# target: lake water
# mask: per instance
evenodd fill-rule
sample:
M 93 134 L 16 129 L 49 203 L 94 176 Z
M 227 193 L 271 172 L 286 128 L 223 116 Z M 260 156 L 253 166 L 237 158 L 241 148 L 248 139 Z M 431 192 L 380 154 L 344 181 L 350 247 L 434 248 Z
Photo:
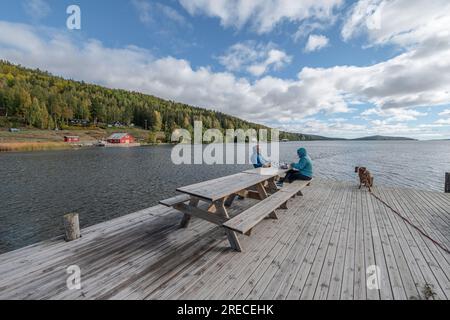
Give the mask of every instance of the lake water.
M 80 216 L 82 228 L 155 205 L 160 200 L 174 195 L 177 187 L 242 171 L 250 167 L 245 165 L 218 165 L 214 166 L 200 165 L 190 165 L 176 166 L 171 163 L 171 146 L 135 148 L 101 148 L 48 152 L 0 154 L 0 253 L 12 250 L 63 234 L 62 217 L 67 212 L 78 212 Z M 301 146 L 307 148 L 313 160 L 316 176 L 339 180 L 356 181 L 354 170 L 355 166 L 366 166 L 374 173 L 376 183 L 393 186 L 401 186 L 443 192 L 445 172 L 450 172 L 450 141 L 422 142 L 407 141 L 401 142 L 369 142 L 322 141 L 318 142 L 291 142 L 281 144 L 281 161 L 292 162 L 296 159 L 296 149 Z

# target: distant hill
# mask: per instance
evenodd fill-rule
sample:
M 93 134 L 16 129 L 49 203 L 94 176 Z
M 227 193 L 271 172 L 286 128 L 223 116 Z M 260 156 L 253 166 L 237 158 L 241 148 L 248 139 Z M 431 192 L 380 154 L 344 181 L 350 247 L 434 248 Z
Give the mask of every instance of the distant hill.
M 351 140 L 356 141 L 418 141 L 415 139 L 405 137 L 401 137 L 385 136 L 377 135 L 375 136 L 371 136 L 354 139 Z
M 341 138 L 320 136 L 318 135 L 312 135 L 297 133 L 289 133 L 288 135 L 292 137 L 291 141 L 418 141 L 415 139 L 404 137 L 382 136 L 380 135 L 364 137 L 352 139 Z
M 283 132 L 285 133 L 280 134 L 280 139 L 285 138 L 292 141 L 328 141 L 341 140 L 345 140 L 347 139 L 339 138 L 333 138 L 317 135 L 306 134 L 298 133 L 289 133 Z
M 339 138 L 333 137 L 335 138 L 321 136 L 317 135 L 308 135 L 314 140 L 318 140 L 335 141 L 342 141 L 347 140 L 343 138 Z

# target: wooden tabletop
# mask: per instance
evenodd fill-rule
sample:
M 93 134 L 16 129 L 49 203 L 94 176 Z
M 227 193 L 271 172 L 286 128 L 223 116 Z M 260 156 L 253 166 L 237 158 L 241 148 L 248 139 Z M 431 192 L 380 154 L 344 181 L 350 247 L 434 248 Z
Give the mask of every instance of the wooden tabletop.
M 263 182 L 277 175 L 265 175 L 243 173 L 236 174 L 211 180 L 188 186 L 178 188 L 177 191 L 204 199 L 213 202 L 227 197 L 238 192 Z
M 260 175 L 273 177 L 278 176 L 284 175 L 290 169 L 271 168 L 255 168 L 257 169 L 252 169 L 244 171 L 243 173 L 252 174 L 256 174 Z

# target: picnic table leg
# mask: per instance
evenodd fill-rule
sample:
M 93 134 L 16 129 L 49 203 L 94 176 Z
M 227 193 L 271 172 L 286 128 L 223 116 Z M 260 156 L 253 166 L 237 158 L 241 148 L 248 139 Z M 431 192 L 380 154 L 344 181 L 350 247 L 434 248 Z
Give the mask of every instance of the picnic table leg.
M 242 248 L 236 233 L 235 232 L 225 228 L 226 233 L 229 241 L 232 248 L 233 249 L 239 252 L 242 252 Z M 229 219 L 230 217 L 226 209 L 225 205 L 225 201 L 224 199 L 216 203 L 217 213 L 222 214 L 225 218 Z
M 237 194 L 233 194 L 231 195 L 226 199 L 225 204 L 224 202 L 225 207 L 230 207 L 234 201 L 237 196 Z
M 180 228 L 187 228 L 189 225 L 191 219 L 191 215 L 185 213 L 180 224 Z M 199 199 L 192 197 L 189 203 L 190 206 L 197 207 L 199 202 Z
M 286 210 L 288 209 L 287 203 L 289 202 L 286 202 L 284 203 L 280 206 L 281 209 Z
M 247 192 L 248 191 L 244 190 L 237 193 L 230 195 L 225 202 L 225 206 L 227 207 L 231 207 L 231 206 L 236 198 L 236 197 L 240 197 L 240 199 L 242 199 L 246 198 L 247 194 Z
M 270 180 L 269 178 L 268 184 L 268 188 L 270 192 L 270 193 L 274 193 L 278 191 L 278 190 L 277 186 L 275 182 L 275 178 L 271 178 Z
M 210 213 L 216 213 L 217 209 L 215 203 L 213 203 L 208 207 L 207 211 Z
M 271 219 L 278 220 L 278 217 L 275 211 L 274 211 L 272 212 L 267 216 Z
M 267 198 L 268 196 L 267 192 L 262 183 L 260 183 L 256 185 L 257 191 L 259 193 L 261 201 L 262 200 L 263 200 Z

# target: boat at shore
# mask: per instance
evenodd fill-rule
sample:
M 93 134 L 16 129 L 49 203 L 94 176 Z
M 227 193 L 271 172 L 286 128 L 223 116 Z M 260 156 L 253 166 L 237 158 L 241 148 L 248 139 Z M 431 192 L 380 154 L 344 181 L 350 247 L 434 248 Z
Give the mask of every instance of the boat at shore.
M 108 142 L 103 140 L 99 140 L 99 141 L 93 144 L 93 146 L 98 147 L 104 147 L 113 148 L 111 147 L 118 148 L 125 148 L 136 147 L 140 147 L 141 145 L 141 143 L 135 143 L 137 142 L 131 143 L 122 143 L 124 144 L 110 143 Z
M 106 147 L 107 142 L 102 140 L 97 141 L 94 145 L 94 146 L 99 147 Z

